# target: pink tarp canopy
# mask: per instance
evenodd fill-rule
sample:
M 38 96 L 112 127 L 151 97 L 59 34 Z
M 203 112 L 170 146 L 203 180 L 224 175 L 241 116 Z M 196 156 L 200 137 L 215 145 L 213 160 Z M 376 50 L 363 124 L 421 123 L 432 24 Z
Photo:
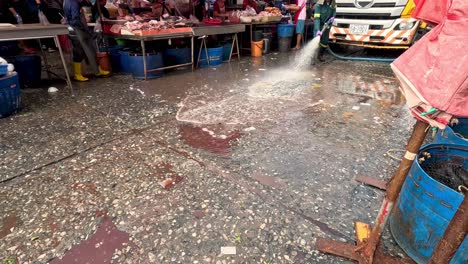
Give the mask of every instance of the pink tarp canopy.
M 415 117 L 443 129 L 452 116 L 461 117 L 468 117 L 468 0 L 415 0 L 416 6 L 413 17 L 437 25 L 397 59 L 393 62 L 391 66 L 401 84 L 401 89 L 405 96 L 411 112 Z

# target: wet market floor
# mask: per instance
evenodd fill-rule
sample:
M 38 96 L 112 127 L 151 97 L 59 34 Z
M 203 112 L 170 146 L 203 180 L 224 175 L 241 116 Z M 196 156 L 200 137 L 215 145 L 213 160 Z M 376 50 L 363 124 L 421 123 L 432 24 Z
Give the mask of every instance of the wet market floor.
M 354 242 L 353 222 L 358 220 L 371 223 L 376 215 L 383 193 L 354 181 L 355 176 L 366 175 L 384 179 L 389 177 L 399 163 L 385 155 L 389 149 L 403 149 L 413 121 L 407 115 L 398 86 L 388 64 L 381 63 L 337 61 L 328 57 L 328 61 L 302 70 L 288 66 L 294 55 L 274 53 L 259 59 L 245 58 L 213 68 L 176 70 L 159 79 L 135 82 L 130 76 L 118 75 L 85 83 L 75 83 L 76 97 L 63 89 L 51 95 L 44 89 L 29 89 L 23 91 L 23 107 L 19 113 L 0 121 L 0 260 L 4 263 L 144 263 L 352 263 L 342 259 L 322 254 L 314 249 L 315 239 L 321 237 Z M 393 243 L 388 231 L 384 239 L 391 252 Z

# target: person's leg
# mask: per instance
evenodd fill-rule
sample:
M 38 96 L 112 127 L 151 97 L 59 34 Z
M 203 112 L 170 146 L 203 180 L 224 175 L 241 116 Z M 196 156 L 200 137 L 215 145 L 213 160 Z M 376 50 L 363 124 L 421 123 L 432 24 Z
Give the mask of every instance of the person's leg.
M 297 41 L 296 46 L 294 49 L 300 49 L 301 45 L 301 43 L 304 31 L 305 20 L 298 20 L 296 26 Z
M 324 61 L 324 59 L 323 57 L 328 46 L 329 36 L 329 29 L 326 29 L 323 33 L 320 39 L 320 47 L 319 51 L 318 58 L 320 61 Z
M 98 76 L 103 76 L 111 74 L 109 73 L 111 72 L 102 70 L 100 66 L 99 65 L 98 67 L 96 51 L 97 52 L 92 36 L 89 32 L 78 29 L 74 30 L 77 34 L 78 39 L 84 51 L 85 56 L 95 75 Z
M 82 64 L 81 64 L 85 57 L 83 48 L 82 48 L 81 44 L 76 35 L 70 35 L 70 39 L 72 43 L 72 50 L 74 75 L 74 79 L 78 81 L 88 81 L 88 78 L 84 77 L 82 74 Z

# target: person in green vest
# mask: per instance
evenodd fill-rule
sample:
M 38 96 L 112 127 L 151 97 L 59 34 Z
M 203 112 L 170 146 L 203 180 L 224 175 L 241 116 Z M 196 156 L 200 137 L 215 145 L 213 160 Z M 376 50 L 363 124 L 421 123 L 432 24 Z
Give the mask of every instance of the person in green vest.
M 324 61 L 323 56 L 325 51 L 328 46 L 330 28 L 334 20 L 336 13 L 336 5 L 335 0 L 318 0 L 315 6 L 314 17 L 314 36 L 320 36 L 321 38 L 320 43 L 320 47 L 318 55 L 318 59 L 321 61 Z M 322 33 L 321 31 L 326 23 L 330 26 Z

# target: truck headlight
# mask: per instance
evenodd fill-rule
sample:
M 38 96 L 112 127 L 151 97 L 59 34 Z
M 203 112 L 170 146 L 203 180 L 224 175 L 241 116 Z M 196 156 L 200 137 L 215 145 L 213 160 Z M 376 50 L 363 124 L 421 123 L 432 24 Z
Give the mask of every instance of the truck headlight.
M 396 30 L 408 30 L 412 28 L 414 26 L 415 22 L 402 22 L 396 26 L 395 29 Z

